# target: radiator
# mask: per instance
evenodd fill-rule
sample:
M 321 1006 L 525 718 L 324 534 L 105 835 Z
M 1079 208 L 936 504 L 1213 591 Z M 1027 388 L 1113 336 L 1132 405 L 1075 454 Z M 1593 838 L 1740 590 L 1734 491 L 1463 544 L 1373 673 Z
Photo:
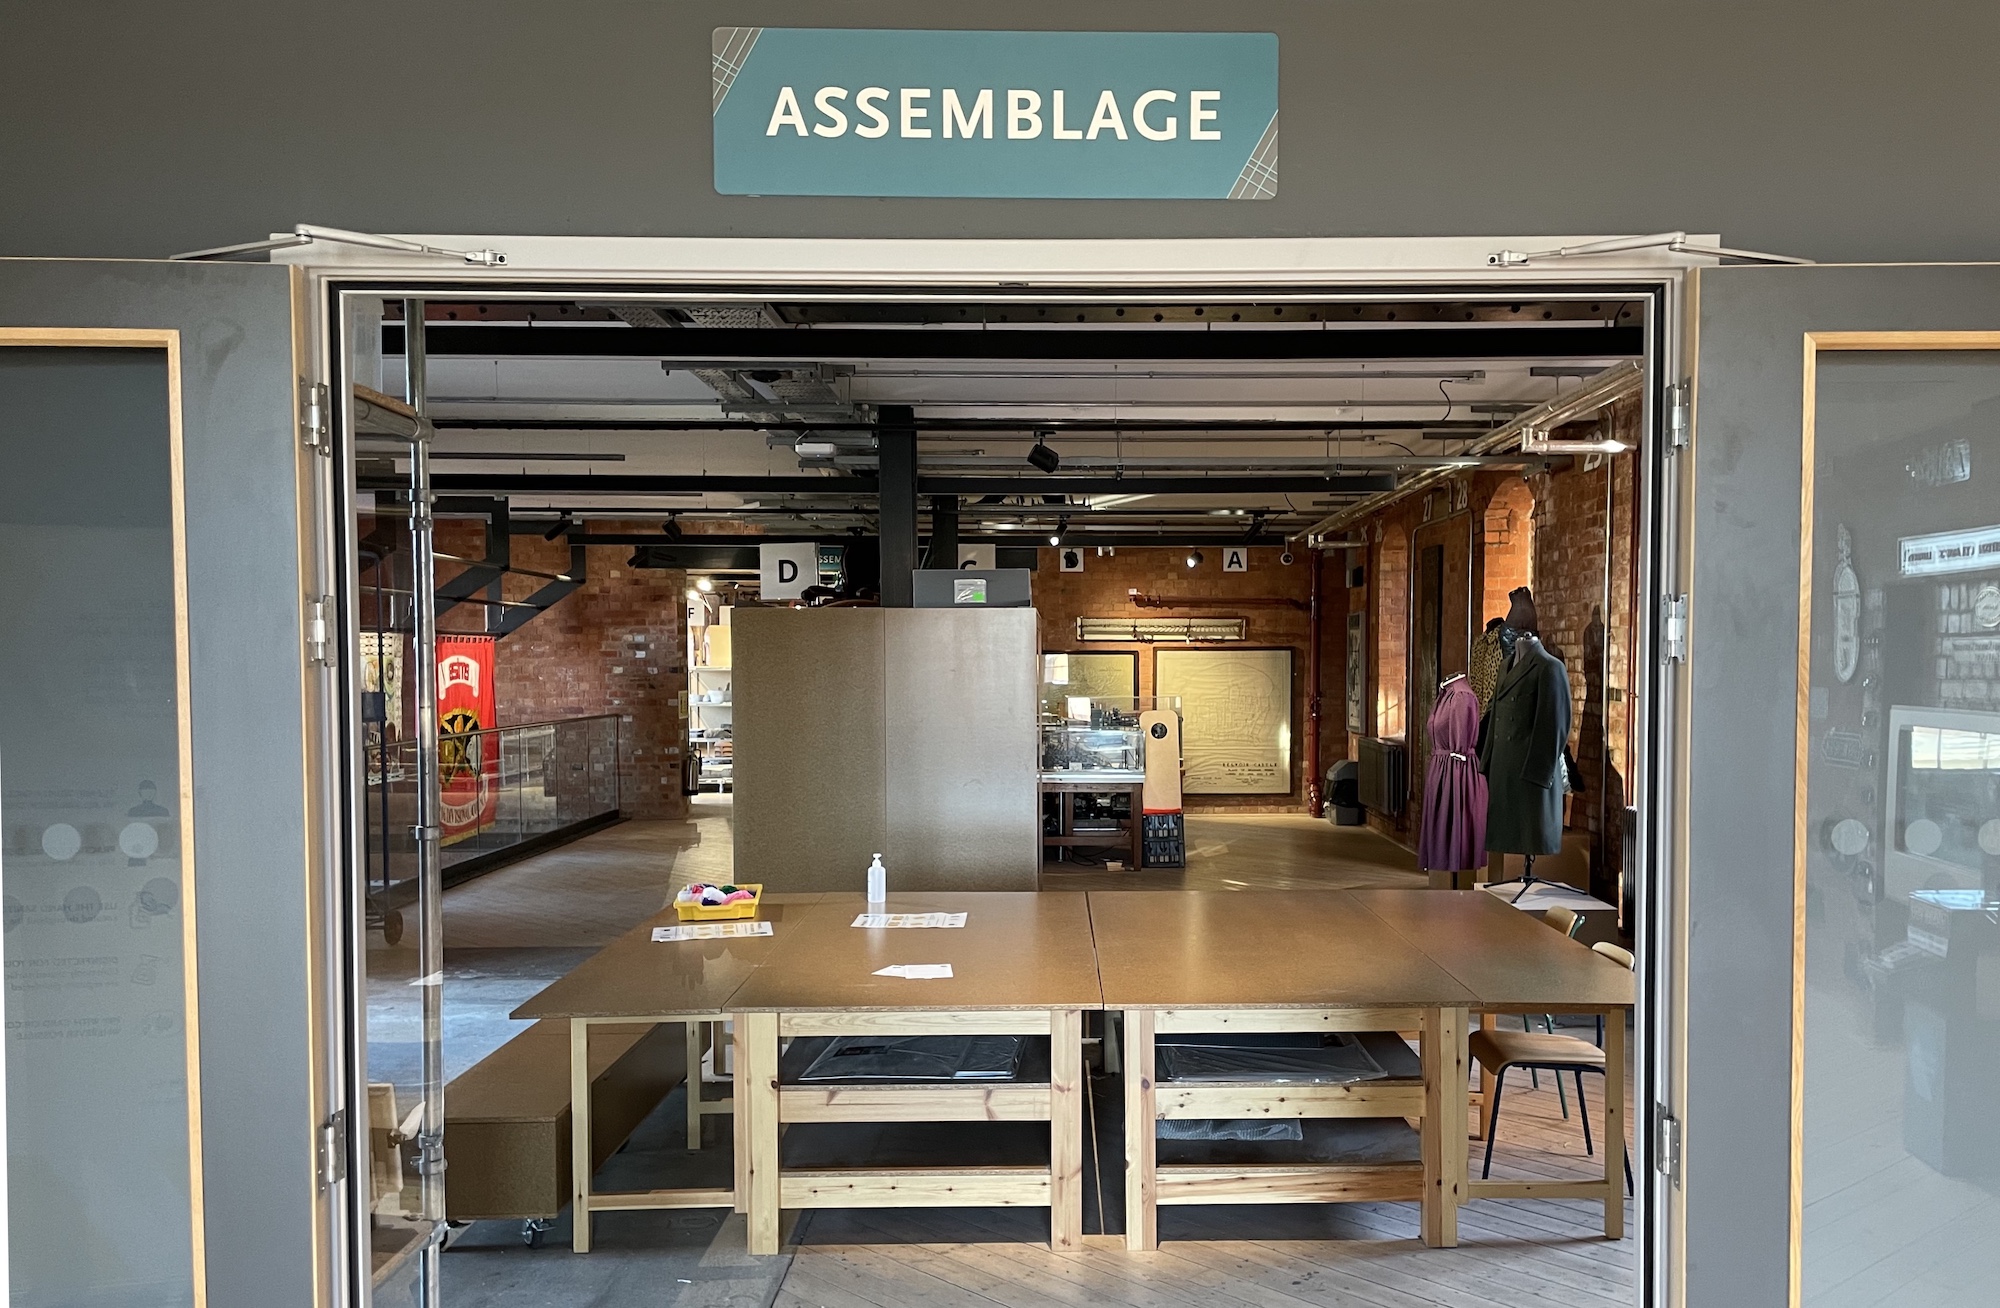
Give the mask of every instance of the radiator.
M 1366 808 L 1385 815 L 1399 815 L 1404 811 L 1408 789 L 1408 755 L 1404 743 L 1399 740 L 1363 736 L 1359 742 L 1358 773 L 1358 798 Z

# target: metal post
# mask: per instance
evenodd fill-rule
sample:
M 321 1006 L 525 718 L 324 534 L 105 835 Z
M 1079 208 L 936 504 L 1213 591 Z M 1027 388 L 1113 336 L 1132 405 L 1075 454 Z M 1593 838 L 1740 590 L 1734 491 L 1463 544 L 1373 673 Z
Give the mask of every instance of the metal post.
M 929 568 L 955 570 L 959 561 L 960 501 L 956 495 L 931 497 L 931 534 L 926 564 Z
M 442 1009 L 441 796 L 437 670 L 437 625 L 433 503 L 430 480 L 426 391 L 424 301 L 404 300 L 408 400 L 419 419 L 411 445 L 409 482 L 412 559 L 413 663 L 415 702 L 414 736 L 416 760 L 415 822 L 412 833 L 416 859 L 419 971 L 415 981 L 421 995 L 423 1108 L 418 1144 L 424 1218 L 436 1224 L 433 1237 L 442 1235 L 444 1211 Z M 424 1284 L 425 1308 L 439 1308 L 439 1240 L 434 1238 L 425 1252 Z
M 1306 687 L 1307 711 L 1305 730 L 1305 793 L 1310 817 L 1323 817 L 1322 771 L 1320 763 L 1322 697 L 1321 693 L 1322 592 L 1323 553 L 1316 547 L 1306 551 L 1310 576 Z
M 913 411 L 909 406 L 882 405 L 878 431 L 880 551 L 880 593 L 883 607 L 910 608 L 913 604 L 913 574 L 917 565 L 917 453 Z

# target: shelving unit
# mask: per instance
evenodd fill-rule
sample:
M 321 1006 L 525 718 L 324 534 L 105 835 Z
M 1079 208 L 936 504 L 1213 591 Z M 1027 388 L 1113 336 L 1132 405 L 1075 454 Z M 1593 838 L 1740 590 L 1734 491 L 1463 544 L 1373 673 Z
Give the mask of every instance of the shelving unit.
M 696 761 L 696 788 L 703 789 L 712 786 L 718 791 L 733 790 L 733 695 L 730 666 L 694 664 L 690 668 L 689 703 L 689 749 Z M 718 692 L 723 696 L 718 701 L 705 698 Z

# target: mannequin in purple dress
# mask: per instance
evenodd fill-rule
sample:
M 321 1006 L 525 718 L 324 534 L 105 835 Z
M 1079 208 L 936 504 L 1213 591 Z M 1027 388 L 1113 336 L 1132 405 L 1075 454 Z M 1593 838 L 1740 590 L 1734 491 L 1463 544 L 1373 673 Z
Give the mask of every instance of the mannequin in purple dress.
M 1485 863 L 1485 824 L 1487 805 L 1487 784 L 1477 765 L 1477 749 L 1480 721 L 1480 704 L 1465 676 L 1453 676 L 1442 685 L 1427 724 L 1430 746 L 1425 782 L 1418 855 L 1422 869 L 1458 871 L 1480 867 Z

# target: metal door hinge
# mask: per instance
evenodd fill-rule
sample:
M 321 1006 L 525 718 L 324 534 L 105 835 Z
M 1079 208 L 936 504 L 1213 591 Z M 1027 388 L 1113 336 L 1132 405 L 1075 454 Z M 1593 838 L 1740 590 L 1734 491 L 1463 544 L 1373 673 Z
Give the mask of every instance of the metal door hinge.
M 1682 1126 L 1678 1119 L 1666 1111 L 1664 1106 L 1655 1105 L 1655 1167 L 1677 1188 L 1681 1185 L 1682 1165 Z
M 1670 664 L 1685 662 L 1688 654 L 1688 624 L 1689 602 L 1687 594 L 1662 596 L 1661 613 L 1661 633 L 1663 661 Z
M 319 1128 L 317 1148 L 317 1168 L 320 1188 L 328 1188 L 346 1179 L 349 1146 L 348 1137 L 348 1121 L 346 1111 L 342 1109 L 333 1113 Z
M 308 665 L 331 666 L 330 632 L 333 601 L 330 596 L 309 598 L 306 602 L 305 627 L 305 648 Z
M 1666 389 L 1666 441 L 1668 450 L 1678 450 L 1688 447 L 1691 437 L 1691 384 L 1687 380 L 1669 385 Z
M 431 1132 L 419 1131 L 413 1140 L 418 1148 L 418 1156 L 414 1164 L 419 1174 L 427 1176 L 441 1176 L 446 1170 L 447 1162 L 445 1157 L 442 1132 Z
M 301 438 L 304 445 L 323 456 L 331 455 L 327 416 L 328 387 L 323 383 L 309 383 L 301 381 Z

